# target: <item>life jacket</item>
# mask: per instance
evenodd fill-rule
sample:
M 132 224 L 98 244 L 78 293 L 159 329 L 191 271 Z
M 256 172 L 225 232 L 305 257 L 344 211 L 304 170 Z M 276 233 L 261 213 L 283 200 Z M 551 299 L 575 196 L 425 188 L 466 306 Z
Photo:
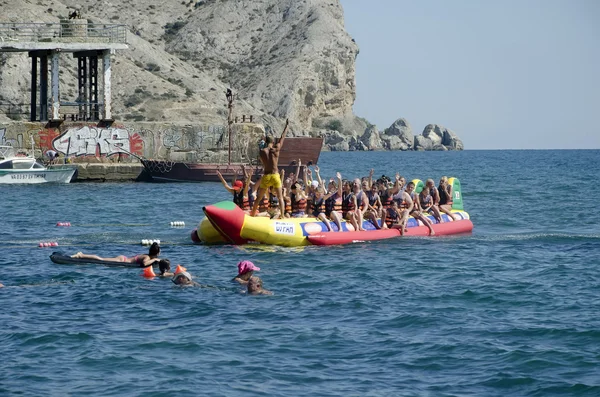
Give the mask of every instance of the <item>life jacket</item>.
M 389 208 L 388 209 L 387 208 L 385 221 L 388 227 L 390 227 L 397 221 L 399 221 L 399 214 L 395 209 Z
M 366 195 L 370 206 L 374 206 L 375 202 L 376 204 L 377 198 L 376 193 L 371 192 L 373 191 L 368 191 L 370 192 L 365 193 Z
M 243 209 L 244 205 L 243 200 L 244 202 L 244 194 L 243 189 L 239 189 L 238 193 L 234 191 L 233 196 L 233 202 L 239 207 Z
M 354 201 L 352 200 L 353 194 L 352 192 L 349 193 L 343 192 L 342 197 L 342 211 L 345 215 L 345 213 L 353 211 L 355 209 L 354 205 Z
M 337 192 L 331 196 L 326 200 L 325 201 L 325 213 L 328 217 L 332 211 L 342 212 L 342 201 L 341 196 L 340 198 Z
M 291 200 L 291 211 L 292 215 L 293 215 L 306 212 L 307 203 L 307 199 L 303 198 L 297 201 L 296 198 L 296 194 L 292 193 L 290 196 Z
M 387 192 L 389 191 L 385 190 L 380 196 L 380 198 L 383 208 L 385 208 L 386 209 L 391 207 L 394 200 L 393 199 L 393 195 Z
M 316 197 L 313 197 L 312 204 L 312 213 L 314 217 L 316 217 L 321 213 L 325 211 L 325 200 L 323 200 L 323 198 L 317 200 Z

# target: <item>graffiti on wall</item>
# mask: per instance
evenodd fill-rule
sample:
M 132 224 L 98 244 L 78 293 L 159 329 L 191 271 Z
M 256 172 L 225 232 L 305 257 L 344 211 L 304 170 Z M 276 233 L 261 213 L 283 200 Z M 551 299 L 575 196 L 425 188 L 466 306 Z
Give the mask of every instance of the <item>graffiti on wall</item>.
M 143 150 L 143 139 L 136 133 L 130 134 L 127 129 L 116 127 L 103 128 L 92 125 L 86 126 L 70 127 L 52 141 L 52 145 L 53 149 L 60 153 L 71 156 L 109 156 L 121 153 L 132 152 L 130 153 L 141 155 Z
M 22 147 L 22 135 L 20 135 L 15 139 L 9 139 L 6 135 L 6 128 L 0 128 L 0 145 L 5 146 Z M 19 137 L 21 141 L 20 143 L 19 141 Z
M 137 156 L 149 158 L 177 158 L 177 156 L 187 156 L 186 158 L 195 158 L 200 161 L 208 160 L 221 161 L 214 156 L 226 156 L 229 139 L 228 129 L 223 125 L 208 125 L 133 124 L 125 126 L 116 123 L 106 128 L 94 124 L 72 123 L 64 123 L 58 126 L 51 126 L 38 123 L 23 123 L 0 127 L 0 145 L 8 145 L 21 148 L 29 148 L 33 139 L 37 156 L 50 149 L 70 157 L 94 157 L 98 158 L 119 155 L 119 160 L 129 152 Z M 255 158 L 254 154 L 248 153 L 248 148 L 253 147 L 260 131 L 251 126 L 241 125 L 233 125 L 232 151 L 235 158 Z M 182 151 L 186 154 L 179 155 Z

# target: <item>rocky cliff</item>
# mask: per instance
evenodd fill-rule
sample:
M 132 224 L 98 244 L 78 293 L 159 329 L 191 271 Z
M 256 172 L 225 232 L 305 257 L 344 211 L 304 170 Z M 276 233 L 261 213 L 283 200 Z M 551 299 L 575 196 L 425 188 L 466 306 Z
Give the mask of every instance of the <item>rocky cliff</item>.
M 326 150 L 364 150 L 459 149 L 463 146 L 443 139 L 446 135 L 456 140 L 456 135 L 442 127 L 434 127 L 429 137 L 414 138 L 407 122 L 401 119 L 382 132 L 367 122 L 353 115 L 352 108 L 355 98 L 355 60 L 358 54 L 358 46 L 345 30 L 342 7 L 339 0 L 187 0 L 123 0 L 118 2 L 89 0 L 0 0 L 0 22 L 58 22 L 76 8 L 88 23 L 127 24 L 130 50 L 118 51 L 113 60 L 113 116 L 118 120 L 190 123 L 222 123 L 227 117 L 223 92 L 230 86 L 237 93 L 235 114 L 252 116 L 263 123 L 267 130 L 280 131 L 285 119 L 290 118 L 292 135 L 326 135 Z M 0 122 L 27 118 L 29 106 L 30 62 L 27 54 L 1 53 L 0 58 Z M 63 55 L 61 62 L 61 101 L 75 101 L 77 96 L 76 60 Z

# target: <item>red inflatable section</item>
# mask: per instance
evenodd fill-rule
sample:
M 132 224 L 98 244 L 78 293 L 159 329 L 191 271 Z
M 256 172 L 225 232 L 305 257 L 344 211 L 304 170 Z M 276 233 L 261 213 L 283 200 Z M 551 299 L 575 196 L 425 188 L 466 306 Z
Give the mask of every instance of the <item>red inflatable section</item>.
M 400 236 L 400 231 L 397 229 L 388 229 L 384 230 L 361 231 L 343 232 L 326 232 L 307 236 L 307 238 L 311 244 L 318 245 L 331 245 L 346 244 L 356 242 L 379 240 L 392 238 Z
M 203 211 L 211 223 L 221 235 L 232 243 L 239 245 L 247 243 L 247 241 L 240 236 L 246 214 L 236 205 L 232 202 L 221 202 L 216 204 L 203 207 Z
M 346 232 L 326 232 L 307 236 L 307 238 L 313 245 L 331 245 L 346 244 L 356 242 L 379 240 L 397 237 L 401 236 L 399 229 L 389 229 L 387 230 L 364 231 Z M 469 219 L 456 221 L 433 225 L 435 236 L 439 236 L 466 233 L 472 232 L 473 224 Z M 425 226 L 410 227 L 404 236 L 429 236 L 429 228 Z

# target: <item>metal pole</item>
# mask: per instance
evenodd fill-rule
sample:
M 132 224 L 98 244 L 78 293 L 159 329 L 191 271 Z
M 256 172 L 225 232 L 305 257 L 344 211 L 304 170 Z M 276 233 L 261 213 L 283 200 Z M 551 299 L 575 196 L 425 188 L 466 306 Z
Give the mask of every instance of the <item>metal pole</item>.
M 227 89 L 226 94 L 226 99 L 227 97 L 229 111 L 228 116 L 228 132 L 229 136 L 228 159 L 228 164 L 231 164 L 232 140 L 232 129 L 231 127 L 233 123 L 232 119 L 233 99 L 233 94 L 231 90 L 232 89 Z

